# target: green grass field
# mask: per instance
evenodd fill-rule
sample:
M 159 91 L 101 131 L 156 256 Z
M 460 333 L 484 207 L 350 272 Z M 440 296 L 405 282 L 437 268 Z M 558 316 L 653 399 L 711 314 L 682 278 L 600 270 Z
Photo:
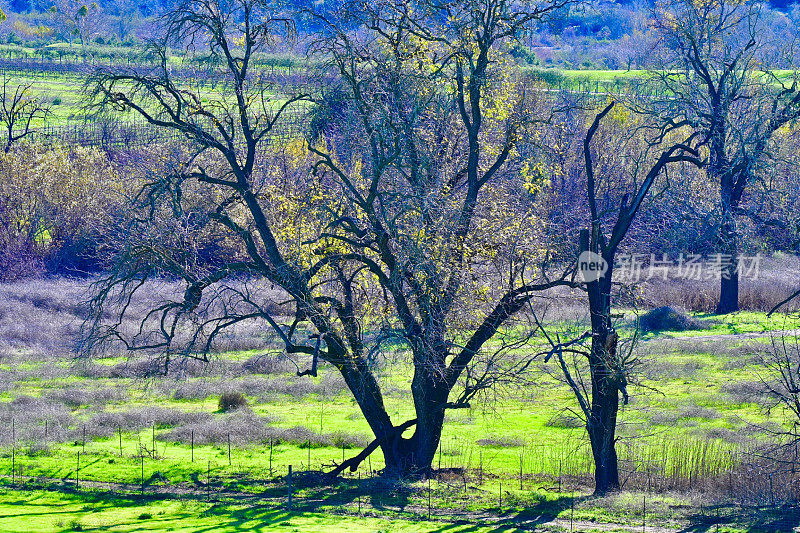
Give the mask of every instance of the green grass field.
M 11 81 L 10 85 L 12 89 L 19 84 L 30 84 L 32 93 L 48 106 L 48 113 L 45 118 L 36 120 L 33 125 L 36 128 L 90 128 L 96 120 L 95 110 L 87 108 L 87 101 L 84 88 L 85 78 L 78 75 L 59 74 L 55 76 L 49 75 L 45 77 L 34 75 L 30 72 L 11 71 L 7 73 Z M 132 113 L 115 114 L 113 119 L 130 124 L 144 124 L 143 119 Z M 275 110 L 287 100 L 276 94 L 269 103 Z M 200 94 L 209 93 L 203 100 L 206 104 L 210 101 L 211 89 L 204 88 L 199 91 Z
M 54 72 L 43 69 L 37 69 L 35 61 L 24 67 L 15 66 L 3 68 L 3 77 L 9 81 L 9 87 L 12 94 L 17 85 L 30 85 L 32 94 L 48 106 L 49 113 L 45 119 L 38 119 L 33 124 L 35 128 L 90 128 L 96 120 L 96 110 L 87 109 L 87 99 L 85 93 L 86 75 L 80 71 L 91 70 L 91 66 L 81 64 L 80 59 L 73 58 L 73 62 L 77 64 L 75 71 Z M 35 58 L 46 52 L 50 61 L 54 61 L 53 54 L 59 51 L 79 54 L 80 47 L 69 48 L 66 43 L 59 43 L 41 49 L 22 47 L 15 45 L 0 45 L 0 59 L 5 54 L 10 54 L 14 57 L 24 57 Z M 298 59 L 290 56 L 271 56 L 257 57 L 259 68 L 273 72 L 287 72 L 292 68 L 296 70 L 302 66 Z M 95 45 L 89 48 L 91 52 L 99 57 L 115 58 L 121 69 L 137 64 L 136 60 L 129 61 L 121 60 L 122 54 L 134 54 L 139 53 L 134 49 Z M 184 88 L 192 89 L 201 95 L 202 101 L 207 103 L 212 99 L 217 99 L 220 88 L 203 85 L 198 87 L 196 77 L 186 80 Z M 144 120 L 132 113 L 116 114 L 113 119 L 128 123 L 142 124 Z M 286 101 L 281 96 L 280 91 L 276 89 L 269 102 L 269 106 L 276 109 Z M 194 64 L 188 59 L 176 56 L 171 58 L 175 67 L 180 68 Z
M 755 355 L 770 347 L 770 331 L 797 330 L 800 319 L 745 311 L 724 317 L 699 316 L 703 330 L 647 334 L 639 344 L 638 386 L 631 388 L 631 403 L 621 411 L 619 448 L 625 492 L 599 500 L 592 497 L 591 464 L 585 434 L 569 389 L 557 379 L 556 367 L 538 360 L 528 386 L 500 391 L 498 396 L 449 413 L 434 467 L 438 475 L 429 482 L 387 482 L 375 474 L 383 465 L 377 452 L 355 472 L 334 480 L 323 475 L 335 462 L 354 455 L 371 439 L 368 427 L 334 371 L 324 366 L 318 378 L 299 377 L 267 348 L 235 350 L 217 354 L 208 368 L 177 377 L 135 377 L 143 360 L 113 353 L 88 364 L 48 340 L 53 332 L 74 328 L 65 295 L 61 300 L 14 288 L 19 316 L 38 316 L 39 327 L 20 330 L 7 312 L 0 323 L 2 384 L 0 400 L 0 531 L 22 531 L 33 515 L 39 531 L 82 530 L 171 530 L 426 531 L 501 531 L 538 526 L 559 531 L 569 519 L 584 524 L 650 524 L 673 531 L 707 519 L 703 505 L 719 483 L 751 483 L 738 469 L 749 446 L 768 438 L 755 424 L 785 424 L 784 414 L 776 409 L 767 414 L 763 405 L 733 385 L 755 383 L 763 371 Z M 410 372 L 400 352 L 381 374 L 387 404 L 395 424 L 414 416 L 407 392 Z M 752 530 L 753 513 L 713 495 L 729 531 Z M 221 391 L 243 392 L 248 406 L 225 414 L 218 410 Z M 288 466 L 292 467 L 293 514 L 287 514 Z M 621 321 L 623 330 L 632 326 L 631 313 Z M 57 280 L 48 291 L 57 293 Z

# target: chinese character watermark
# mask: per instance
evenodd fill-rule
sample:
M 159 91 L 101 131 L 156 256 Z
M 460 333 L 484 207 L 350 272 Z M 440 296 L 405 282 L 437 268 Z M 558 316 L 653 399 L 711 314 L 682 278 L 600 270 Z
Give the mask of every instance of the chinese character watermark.
M 699 254 L 680 254 L 672 259 L 667 255 L 627 253 L 617 255 L 613 267 L 615 280 L 623 282 L 637 282 L 641 281 L 678 279 L 687 280 L 715 280 L 728 279 L 733 273 L 744 279 L 755 279 L 759 277 L 762 258 L 761 254 L 750 256 L 746 255 L 714 254 L 705 257 Z M 606 261 L 596 253 L 585 251 L 578 258 L 578 270 L 584 281 L 588 283 L 604 277 L 609 270 Z

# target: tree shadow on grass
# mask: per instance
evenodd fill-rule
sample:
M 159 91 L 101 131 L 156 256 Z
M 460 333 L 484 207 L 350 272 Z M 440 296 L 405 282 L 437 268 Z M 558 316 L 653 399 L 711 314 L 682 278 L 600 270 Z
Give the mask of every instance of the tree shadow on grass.
M 291 513 L 285 505 L 268 509 L 257 506 L 233 509 L 226 503 L 217 504 L 207 512 L 234 529 L 245 527 L 252 528 L 263 520 L 265 525 L 290 525 L 289 518 L 331 516 L 344 521 L 359 518 L 355 512 L 362 503 L 364 515 L 413 522 L 425 522 L 430 531 L 469 533 L 473 531 L 491 531 L 502 532 L 516 530 L 521 527 L 533 529 L 550 522 L 560 514 L 591 496 L 557 495 L 547 498 L 510 502 L 503 507 L 514 507 L 499 513 L 497 508 L 489 508 L 481 512 L 469 512 L 440 507 L 437 498 L 444 497 L 438 488 L 434 489 L 432 520 L 428 522 L 428 509 L 424 502 L 428 487 L 380 477 L 352 478 L 332 478 L 320 472 L 295 472 L 292 480 L 293 502 Z M 267 489 L 271 497 L 288 495 L 288 484 Z
M 576 496 L 563 494 L 558 494 L 555 498 L 543 500 L 535 501 L 527 505 L 524 510 L 517 512 L 505 512 L 501 514 L 507 523 L 517 526 L 523 526 L 527 529 L 535 530 L 537 527 L 551 522 L 564 512 L 569 510 L 577 506 L 584 501 L 593 497 L 585 495 Z
M 298 472 L 293 476 L 292 485 L 294 497 L 294 509 L 310 512 L 322 511 L 350 506 L 357 507 L 360 503 L 364 508 L 395 513 L 403 513 L 410 504 L 413 493 L 420 491 L 411 484 L 395 480 L 378 477 L 332 477 L 320 471 Z M 266 489 L 261 495 L 271 497 L 287 498 L 288 488 L 285 476 L 282 483 Z
M 284 509 L 234 503 L 216 503 L 202 512 L 172 510 L 162 516 L 152 506 L 160 501 L 173 500 L 177 498 L 151 494 L 139 495 L 123 495 L 105 492 L 82 492 L 63 487 L 57 491 L 28 493 L 19 492 L 19 498 L 3 500 L 4 511 L 0 511 L 0 520 L 25 520 L 41 524 L 45 518 L 59 520 L 63 525 L 55 526 L 66 531 L 75 530 L 75 523 L 80 524 L 80 531 L 105 531 L 108 527 L 107 522 L 97 526 L 91 526 L 82 521 L 82 517 L 104 511 L 118 511 L 128 509 L 137 509 L 132 516 L 115 519 L 114 526 L 126 526 L 126 531 L 151 531 L 173 527 L 177 524 L 198 524 L 194 531 L 250 531 L 269 530 L 294 516 L 303 516 L 303 513 L 294 513 Z M 197 523 L 204 518 L 213 519 L 206 525 Z M 75 519 L 73 524 L 63 522 L 71 518 Z M 137 517 L 138 508 L 142 511 Z
M 478 512 L 467 512 L 452 506 L 441 507 L 441 498 L 450 499 L 462 491 L 456 484 L 441 490 L 438 483 L 431 489 L 432 497 L 431 519 L 447 521 L 437 531 L 456 529 L 460 532 L 476 530 L 485 531 L 487 527 L 496 526 L 496 531 L 505 531 L 518 528 L 535 529 L 554 520 L 562 513 L 578 505 L 592 496 L 551 493 L 552 497 L 537 497 L 533 491 L 530 498 L 504 500 L 503 510 L 498 507 L 488 507 Z M 328 478 L 321 478 L 317 487 L 324 493 L 315 494 L 300 504 L 302 509 L 309 512 L 329 510 L 344 506 L 350 506 L 351 511 L 359 499 L 369 509 L 385 516 L 401 516 L 411 520 L 427 520 L 429 511 L 425 503 L 428 487 L 378 477 L 357 480 L 352 478 L 332 480 Z M 465 529 L 466 525 L 475 527 Z
M 122 509 L 134 507 L 142 507 L 152 503 L 154 499 L 145 497 L 127 497 L 106 493 L 82 493 L 65 489 L 51 492 L 19 492 L 17 499 L 3 499 L 3 509 L 0 513 L 0 520 L 20 521 L 41 526 L 47 517 L 61 522 L 72 517 L 76 523 L 82 516 L 104 511 L 116 511 Z M 105 530 L 107 526 L 89 527 L 81 525 L 80 529 L 84 531 Z M 170 520 L 184 519 L 176 513 L 170 516 Z M 65 525 L 65 530 L 74 530 L 74 525 Z M 63 527 L 57 521 L 55 528 Z
M 497 508 L 473 513 L 462 511 L 455 507 L 440 506 L 441 501 L 434 500 L 432 520 L 428 521 L 428 507 L 424 504 L 426 487 L 382 478 L 331 478 L 318 472 L 295 473 L 292 480 L 294 499 L 292 509 L 287 506 L 288 485 L 284 481 L 272 484 L 260 493 L 239 493 L 212 480 L 212 492 L 197 491 L 152 493 L 116 492 L 78 488 L 71 482 L 52 483 L 43 487 L 46 492 L 20 493 L 18 499 L 4 502 L 20 508 L 19 514 L 7 510 L 0 515 L 0 519 L 35 519 L 46 516 L 66 520 L 95 512 L 142 508 L 141 528 L 137 527 L 139 519 L 129 516 L 121 520 L 134 531 L 143 531 L 185 520 L 197 522 L 197 531 L 242 530 L 254 531 L 322 522 L 334 530 L 349 520 L 357 520 L 362 514 L 355 511 L 363 506 L 364 515 L 391 521 L 425 522 L 424 530 L 466 533 L 474 531 L 511 531 L 521 527 L 532 529 L 547 523 L 585 497 L 561 496 L 509 501 L 503 507 L 509 509 L 499 514 Z M 192 500 L 205 503 L 209 497 L 211 506 L 201 513 L 177 510 L 163 516 L 149 510 L 160 501 Z M 449 497 L 458 491 L 452 493 L 440 492 L 437 497 Z M 85 531 L 94 529 L 83 525 Z M 205 518 L 211 519 L 209 523 L 203 523 Z
M 360 516 L 352 514 L 328 513 L 321 509 L 315 511 L 307 510 L 264 509 L 256 507 L 232 508 L 228 505 L 222 504 L 213 507 L 203 514 L 215 517 L 215 525 L 195 530 L 200 533 L 207 533 L 221 529 L 257 531 L 270 529 L 278 526 L 302 528 L 304 520 L 310 522 L 327 520 L 329 525 L 345 528 L 348 521 L 361 520 Z M 518 531 L 520 527 L 532 530 L 551 521 L 555 517 L 545 513 L 538 513 L 534 510 L 527 510 L 522 513 L 509 513 L 503 517 L 480 517 L 456 519 L 447 516 L 428 520 L 424 516 L 414 515 L 405 516 L 396 514 L 378 518 L 390 521 L 425 524 L 414 530 L 442 533 L 503 533 Z M 569 508 L 570 504 L 562 501 L 563 508 Z
M 800 526 L 800 506 L 745 507 L 726 505 L 720 505 L 705 508 L 702 513 L 697 513 L 689 517 L 690 524 L 680 532 L 683 533 L 700 533 L 717 531 L 719 527 L 732 526 L 754 532 L 776 532 L 793 531 Z

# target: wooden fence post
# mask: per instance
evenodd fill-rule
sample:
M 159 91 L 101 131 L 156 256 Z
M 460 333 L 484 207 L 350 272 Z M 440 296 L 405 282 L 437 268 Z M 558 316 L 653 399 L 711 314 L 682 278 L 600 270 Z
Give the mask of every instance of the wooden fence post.
M 287 485 L 288 489 L 288 510 L 292 511 L 292 465 L 289 465 L 288 468 Z

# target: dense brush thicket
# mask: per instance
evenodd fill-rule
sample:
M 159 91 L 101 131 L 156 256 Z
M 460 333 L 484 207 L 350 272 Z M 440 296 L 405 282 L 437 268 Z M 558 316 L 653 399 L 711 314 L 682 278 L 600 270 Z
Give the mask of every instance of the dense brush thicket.
M 157 158 L 135 150 L 108 152 L 99 149 L 60 145 L 56 143 L 27 143 L 14 146 L 8 154 L 0 154 L 0 280 L 14 280 L 43 274 L 81 276 L 99 272 L 108 265 L 114 246 L 134 215 L 130 208 L 133 192 L 151 177 L 168 169 L 181 150 L 179 146 L 161 146 L 151 151 L 162 154 Z M 709 183 L 704 173 L 688 165 L 681 169 L 680 184 L 653 198 L 632 229 L 627 251 L 640 254 L 689 253 L 710 255 L 715 252 L 716 207 L 713 197 L 714 184 Z M 774 166 L 763 169 L 743 210 L 755 215 L 739 218 L 746 253 L 770 255 L 779 252 L 794 254 L 800 249 L 800 198 L 792 192 L 800 189 L 797 175 L 791 171 L 800 148 L 796 134 L 787 131 L 776 140 L 778 160 Z M 546 221 L 553 231 L 574 236 L 585 206 L 581 205 L 579 178 L 558 173 L 531 197 L 546 214 Z M 794 288 L 793 265 L 783 276 L 773 268 L 765 268 L 767 278 L 743 282 L 742 304 L 745 308 L 765 310 Z M 701 287 L 708 283 L 671 280 L 641 300 L 648 305 L 675 304 L 689 309 L 712 310 L 715 296 Z M 219 251 L 231 245 L 227 242 L 215 241 L 197 248 L 197 261 L 211 261 Z M 565 241 L 567 251 L 573 244 Z

